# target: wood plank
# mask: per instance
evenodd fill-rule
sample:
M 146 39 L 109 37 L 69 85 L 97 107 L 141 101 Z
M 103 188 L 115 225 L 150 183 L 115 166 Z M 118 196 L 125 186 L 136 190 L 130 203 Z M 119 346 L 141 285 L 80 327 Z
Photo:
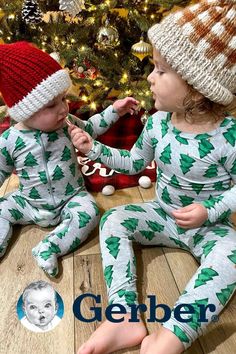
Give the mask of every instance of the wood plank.
M 63 271 L 59 277 L 55 279 L 48 278 L 42 270 L 35 264 L 31 254 L 31 250 L 45 235 L 49 231 L 34 225 L 20 227 L 14 227 L 14 239 L 11 243 L 6 255 L 1 261 L 0 288 L 0 293 L 1 303 L 5 305 L 1 307 L 0 336 L 0 353 L 14 354 L 18 353 L 30 354 L 34 352 L 39 354 L 42 353 L 71 354 L 74 350 L 74 317 L 71 308 L 73 301 L 73 255 L 66 256 L 63 260 Z M 16 304 L 25 287 L 30 283 L 41 279 L 50 283 L 61 296 L 63 300 L 65 309 L 64 316 L 62 320 L 54 330 L 46 333 L 34 333 L 24 328 L 18 320 L 16 312 Z M 17 187 L 17 179 L 13 176 L 8 185 L 6 192 L 11 191 Z
M 138 203 L 142 201 L 142 200 L 138 187 L 131 187 L 133 188 L 128 188 L 121 190 L 116 190 L 112 196 L 104 196 L 101 192 L 97 193 L 92 193 L 96 200 L 102 216 L 104 211 L 120 205 L 131 203 Z M 98 226 L 94 231 L 93 231 L 88 239 L 75 253 L 77 255 L 100 254 L 99 241 L 98 233 L 99 235 Z

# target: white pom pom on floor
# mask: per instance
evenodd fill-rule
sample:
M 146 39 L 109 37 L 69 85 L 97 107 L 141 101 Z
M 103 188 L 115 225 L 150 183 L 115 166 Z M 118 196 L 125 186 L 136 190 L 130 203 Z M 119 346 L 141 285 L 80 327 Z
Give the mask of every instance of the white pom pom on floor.
M 150 187 L 152 183 L 150 178 L 147 176 L 141 176 L 138 181 L 138 182 L 141 187 L 146 189 Z
M 114 186 L 110 185 L 105 185 L 107 186 L 104 186 L 102 190 L 102 194 L 108 196 L 114 194 L 115 190 Z

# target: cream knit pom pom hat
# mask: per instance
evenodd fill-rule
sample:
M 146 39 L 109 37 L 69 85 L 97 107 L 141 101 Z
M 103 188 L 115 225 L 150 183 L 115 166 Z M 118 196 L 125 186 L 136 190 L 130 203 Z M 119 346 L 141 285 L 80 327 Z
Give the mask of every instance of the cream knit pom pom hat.
M 236 0 L 203 0 L 198 3 L 168 16 L 159 24 L 157 24 L 150 28 L 148 32 L 149 39 L 153 45 L 165 59 L 168 63 L 180 76 L 197 90 L 212 101 L 225 105 L 229 104 L 233 101 L 236 90 Z

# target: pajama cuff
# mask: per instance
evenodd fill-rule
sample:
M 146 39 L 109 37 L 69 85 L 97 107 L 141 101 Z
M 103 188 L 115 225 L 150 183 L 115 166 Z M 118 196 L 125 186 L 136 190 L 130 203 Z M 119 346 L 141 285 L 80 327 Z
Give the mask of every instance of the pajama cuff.
M 86 154 L 85 154 L 88 158 L 92 160 L 96 160 L 100 155 L 102 150 L 102 144 L 95 140 L 94 139 L 93 144 L 91 150 Z

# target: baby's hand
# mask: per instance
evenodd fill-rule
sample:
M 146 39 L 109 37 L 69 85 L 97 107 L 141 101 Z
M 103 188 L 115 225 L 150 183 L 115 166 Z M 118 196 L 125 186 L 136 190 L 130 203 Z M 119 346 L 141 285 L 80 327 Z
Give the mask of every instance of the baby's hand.
M 185 229 L 190 228 L 196 228 L 202 226 L 203 223 L 208 219 L 208 215 L 207 210 L 203 205 L 196 203 L 194 203 L 187 206 L 174 211 L 172 213 L 176 220 L 176 224 L 181 227 Z
M 87 133 L 74 125 L 71 125 L 68 127 L 68 131 L 71 136 L 71 139 L 73 144 L 78 150 L 84 154 L 87 154 L 91 149 L 93 144 L 93 140 L 91 136 Z
M 123 99 L 120 99 L 114 102 L 113 107 L 117 112 L 119 116 L 122 116 L 126 114 L 127 113 L 133 114 L 138 111 L 138 107 L 139 101 L 136 100 L 132 97 L 127 97 Z

